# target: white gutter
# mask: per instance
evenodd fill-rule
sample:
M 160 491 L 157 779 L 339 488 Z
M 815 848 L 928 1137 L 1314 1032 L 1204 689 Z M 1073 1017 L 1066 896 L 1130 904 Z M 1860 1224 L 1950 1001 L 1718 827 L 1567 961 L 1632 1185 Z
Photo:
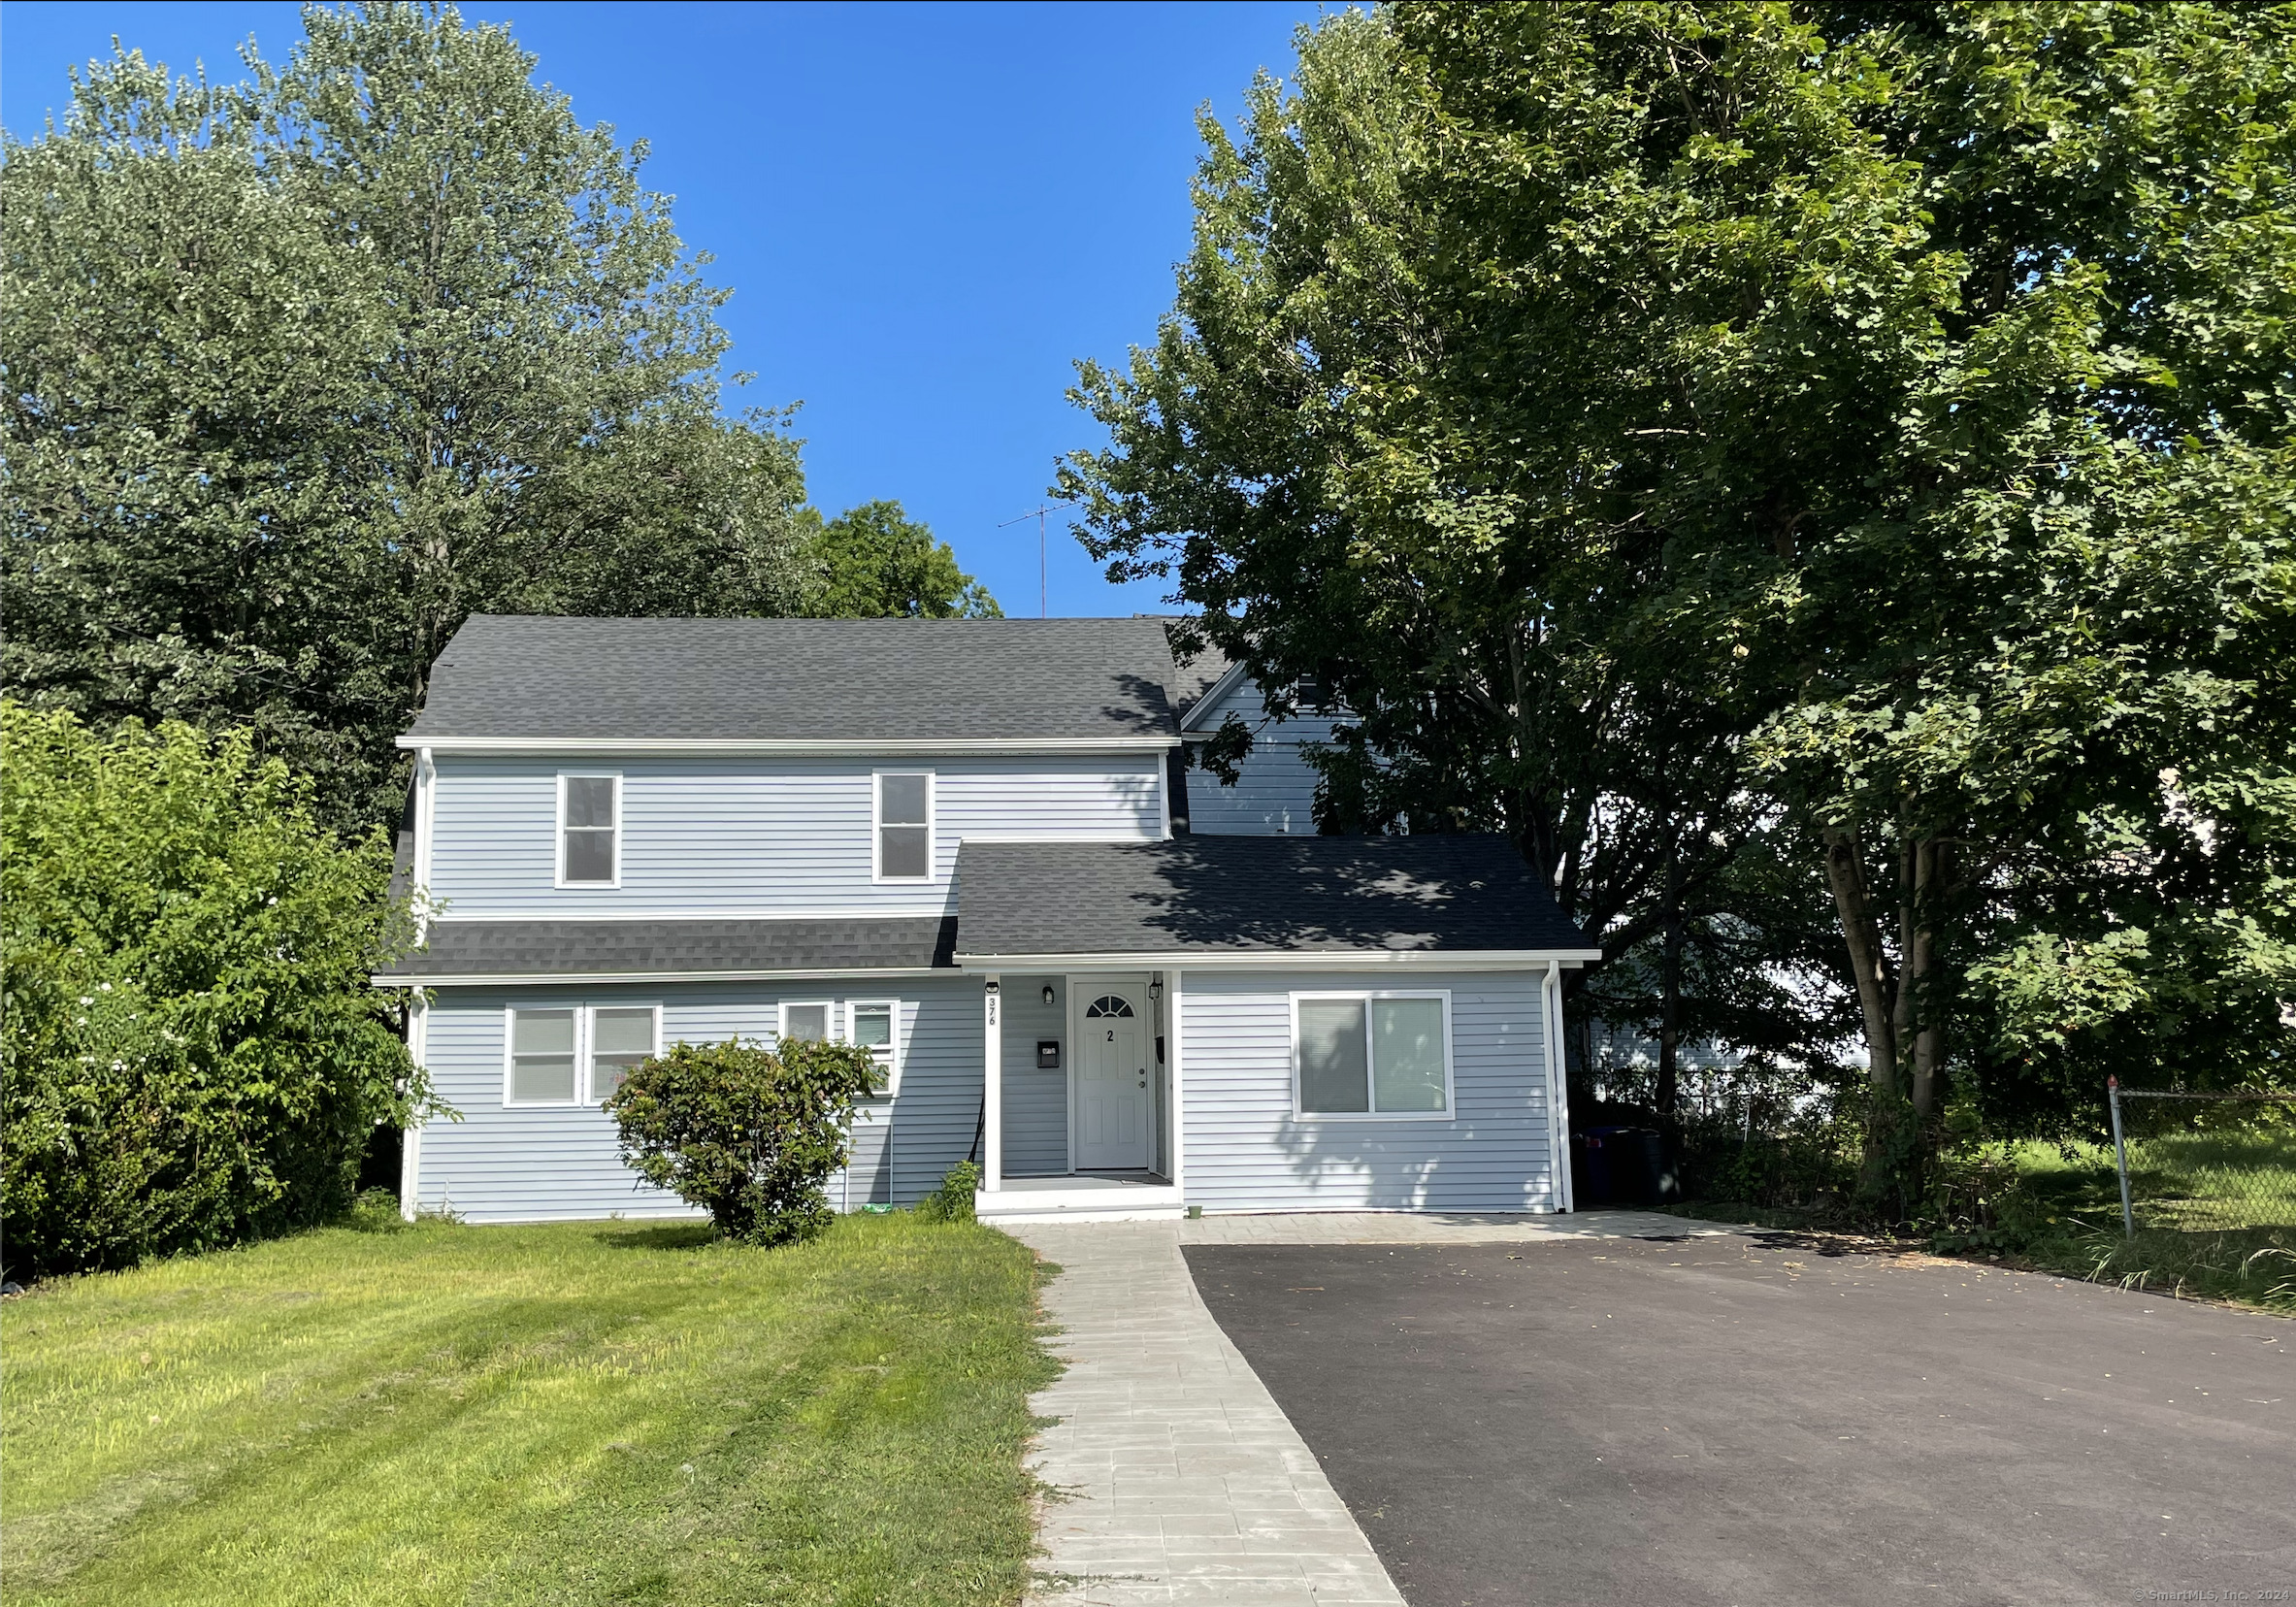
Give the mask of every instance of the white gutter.
M 1600 959 L 1599 949 L 1511 951 L 1464 950 L 1324 950 L 1302 948 L 1230 953 L 1199 951 L 1125 951 L 1098 953 L 1006 954 L 958 954 L 953 957 L 958 968 L 971 970 L 994 968 L 1014 971 L 1090 967 L 1140 968 L 1238 969 L 1401 967 L 1482 970 L 1533 969 L 1548 967 L 1576 967 Z
M 903 739 L 708 738 L 655 738 L 446 737 L 408 734 L 394 739 L 399 748 L 460 754 L 541 753 L 857 755 L 1011 754 L 1163 751 L 1181 745 L 1178 735 L 1064 738 L 925 738 Z
M 532 985 L 776 981 L 903 978 L 958 975 L 951 967 L 926 967 L 817 968 L 791 970 L 739 969 L 730 970 L 564 971 L 441 973 L 375 973 L 370 977 L 375 986 L 427 988 L 445 986 L 513 986 Z

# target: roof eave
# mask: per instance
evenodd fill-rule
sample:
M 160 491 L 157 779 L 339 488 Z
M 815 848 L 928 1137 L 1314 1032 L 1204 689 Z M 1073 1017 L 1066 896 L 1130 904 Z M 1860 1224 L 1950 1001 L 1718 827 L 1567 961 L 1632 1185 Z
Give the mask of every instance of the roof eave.
M 1184 735 L 1208 735 L 1210 730 L 1193 725 L 1194 718 L 1206 708 L 1225 699 L 1245 676 L 1245 665 L 1239 661 L 1232 664 L 1198 696 L 1187 704 L 1185 715 L 1178 716 Z
M 1178 734 L 1082 738 L 977 738 L 834 739 L 797 738 L 626 738 L 572 737 L 491 737 L 437 736 L 412 731 L 394 739 L 403 750 L 456 754 L 530 753 L 700 754 L 774 754 L 865 755 L 872 754 L 1148 752 L 1167 750 L 1181 745 Z
M 1542 967 L 1553 962 L 1570 969 L 1601 960 L 1601 951 L 1595 948 L 1502 950 L 1434 949 L 1294 949 L 1239 950 L 1156 950 L 1059 953 L 956 953 L 954 963 L 961 970 L 1057 970 L 1066 967 L 1119 967 L 1196 969 L 1338 968 L 1377 968 L 1394 967 L 1481 970 L 1505 970 Z
M 427 988 L 444 986 L 490 986 L 639 984 L 647 985 L 680 982 L 734 982 L 911 978 L 956 974 L 952 966 L 893 967 L 820 967 L 791 969 L 741 968 L 705 970 L 687 969 L 627 970 L 572 969 L 545 971 L 424 973 L 374 972 L 370 979 L 374 986 L 392 988 Z

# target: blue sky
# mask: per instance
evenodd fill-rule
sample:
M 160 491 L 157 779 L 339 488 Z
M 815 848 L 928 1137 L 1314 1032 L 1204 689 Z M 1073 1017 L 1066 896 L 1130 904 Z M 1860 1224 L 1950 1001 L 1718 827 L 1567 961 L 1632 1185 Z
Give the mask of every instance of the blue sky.
M 1210 5 L 466 5 L 466 17 L 506 22 L 582 119 L 651 141 L 650 185 L 673 195 L 681 237 L 715 255 L 713 280 L 736 290 L 722 316 L 736 343 L 730 367 L 756 371 L 752 401 L 804 401 L 799 424 L 813 499 L 830 513 L 872 497 L 897 498 L 949 541 L 1013 615 L 1038 609 L 1035 526 L 996 527 L 1038 504 L 1058 454 L 1099 441 L 1097 426 L 1064 400 L 1076 357 L 1115 358 L 1147 340 L 1171 298 L 1171 265 L 1187 248 L 1195 110 L 1205 102 L 1232 121 L 1255 70 L 1289 71 L 1294 27 L 1316 19 L 1318 5 L 1267 1 Z M 211 78 L 239 78 L 238 45 L 253 34 L 266 56 L 284 57 L 302 30 L 293 3 L 12 3 L 0 4 L 0 120 L 20 139 L 65 104 L 67 65 L 109 53 L 112 35 L 182 72 L 204 59 Z M 1112 588 L 1056 522 L 1048 545 L 1052 614 L 1119 613 L 1160 606 L 1155 583 Z

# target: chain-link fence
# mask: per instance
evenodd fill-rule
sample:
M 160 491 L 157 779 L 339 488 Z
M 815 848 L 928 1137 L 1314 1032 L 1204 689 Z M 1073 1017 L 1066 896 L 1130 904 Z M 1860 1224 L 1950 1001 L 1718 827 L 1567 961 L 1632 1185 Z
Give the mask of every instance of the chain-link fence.
M 2205 1093 L 2120 1087 L 2116 1080 L 2108 1086 L 2125 1234 L 2133 1238 L 2140 1230 L 2188 1233 L 2296 1227 L 2296 1095 L 2253 1092 Z

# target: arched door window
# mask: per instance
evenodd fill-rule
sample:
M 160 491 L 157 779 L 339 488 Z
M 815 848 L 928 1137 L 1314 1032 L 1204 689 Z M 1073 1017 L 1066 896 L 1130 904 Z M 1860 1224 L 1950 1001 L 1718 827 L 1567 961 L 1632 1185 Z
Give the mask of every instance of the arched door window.
M 1092 1001 L 1085 1012 L 1087 1019 L 1113 1018 L 1132 1018 L 1134 1012 L 1129 1001 L 1120 996 L 1103 996 Z

